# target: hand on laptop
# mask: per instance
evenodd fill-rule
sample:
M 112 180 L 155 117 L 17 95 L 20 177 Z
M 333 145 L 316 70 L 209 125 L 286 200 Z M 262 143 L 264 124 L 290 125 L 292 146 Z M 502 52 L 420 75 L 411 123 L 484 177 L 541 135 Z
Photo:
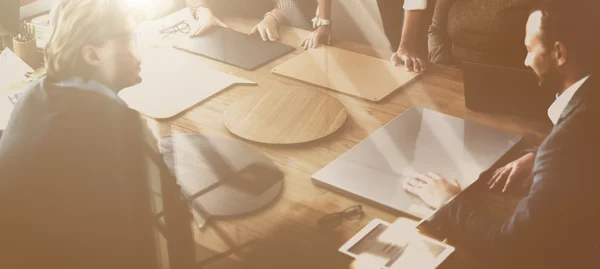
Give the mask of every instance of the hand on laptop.
M 511 185 L 518 184 L 524 185 L 527 179 L 532 175 L 535 157 L 535 153 L 532 152 L 525 155 L 501 168 L 497 169 L 491 179 L 488 183 L 490 189 L 494 189 L 496 187 L 504 186 L 502 192 L 506 192 Z
M 404 64 L 408 71 L 417 72 L 421 72 L 426 69 L 427 61 L 426 59 L 422 59 L 417 53 L 407 48 L 400 47 L 396 53 L 391 56 L 390 60 L 394 66 Z
M 311 48 L 315 48 L 322 44 L 329 45 L 331 42 L 332 37 L 330 27 L 328 26 L 320 26 L 315 30 L 304 40 L 303 41 L 301 45 L 305 50 Z
M 262 21 L 257 24 L 251 31 L 250 34 L 256 34 L 258 33 L 261 37 L 263 41 L 275 41 L 279 39 L 278 30 L 278 25 L 280 20 L 276 14 L 274 10 L 265 16 Z
M 410 179 L 405 182 L 403 188 L 408 192 L 421 198 L 428 205 L 436 209 L 443 205 L 459 193 L 460 193 L 461 189 L 459 182 L 455 179 L 450 181 L 439 175 L 434 173 L 429 173 L 425 175 L 418 174 L 415 178 Z
M 190 36 L 193 37 L 201 35 L 209 29 L 215 26 L 221 26 L 219 27 L 230 28 L 215 16 L 210 9 L 202 7 L 196 11 L 195 17 L 196 17 L 198 21 L 198 27 L 194 30 Z

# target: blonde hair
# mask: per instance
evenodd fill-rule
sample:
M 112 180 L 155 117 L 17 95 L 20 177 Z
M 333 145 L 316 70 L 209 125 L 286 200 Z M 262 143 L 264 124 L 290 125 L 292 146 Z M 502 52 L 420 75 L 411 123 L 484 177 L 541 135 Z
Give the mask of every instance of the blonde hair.
M 47 74 L 52 77 L 60 79 L 78 75 L 84 76 L 89 72 L 89 68 L 82 59 L 82 49 L 87 45 L 100 45 L 112 36 L 117 29 L 121 29 L 120 25 L 127 23 L 128 15 L 124 0 L 62 0 L 53 10 L 51 15 L 53 27 L 53 32 L 45 48 L 45 62 Z

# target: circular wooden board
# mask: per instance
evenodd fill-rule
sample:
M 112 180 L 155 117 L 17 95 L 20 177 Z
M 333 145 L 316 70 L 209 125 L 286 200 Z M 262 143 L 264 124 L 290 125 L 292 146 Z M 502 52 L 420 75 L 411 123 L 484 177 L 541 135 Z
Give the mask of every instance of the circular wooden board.
M 347 110 L 341 102 L 327 94 L 316 90 L 304 90 L 286 91 L 280 90 L 270 92 L 264 95 L 256 95 L 243 98 L 229 107 L 225 113 L 224 118 L 225 126 L 234 134 L 248 140 L 271 144 L 292 144 L 313 141 L 331 134 L 340 128 L 347 118 Z
M 195 134 L 178 134 L 160 138 L 159 148 L 164 157 L 165 162 L 180 185 L 185 195 L 190 201 L 195 210 L 200 210 L 214 217 L 230 217 L 251 213 L 263 208 L 276 200 L 282 190 L 284 174 L 265 156 L 241 142 L 229 139 L 216 137 L 207 137 Z

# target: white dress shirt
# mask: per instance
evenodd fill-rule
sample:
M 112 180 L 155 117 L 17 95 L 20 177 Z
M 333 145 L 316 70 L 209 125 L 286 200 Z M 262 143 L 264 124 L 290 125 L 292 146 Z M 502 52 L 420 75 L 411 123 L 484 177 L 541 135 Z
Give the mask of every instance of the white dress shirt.
M 561 94 L 557 98 L 553 103 L 548 110 L 548 115 L 553 124 L 556 124 L 560 118 L 561 115 L 571 99 L 576 92 L 585 82 L 589 77 L 588 75 L 572 85 L 568 88 Z
M 425 10 L 427 7 L 427 1 L 429 0 L 405 0 L 404 3 L 403 8 L 408 11 L 411 10 Z

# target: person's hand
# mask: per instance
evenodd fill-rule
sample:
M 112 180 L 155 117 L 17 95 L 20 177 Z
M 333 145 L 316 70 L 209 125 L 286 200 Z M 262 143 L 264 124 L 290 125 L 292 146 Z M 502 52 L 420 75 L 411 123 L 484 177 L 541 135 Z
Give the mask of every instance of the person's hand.
M 215 26 L 221 26 L 219 27 L 230 28 L 228 26 L 216 17 L 210 10 L 211 9 L 201 7 L 196 11 L 196 15 L 198 22 L 198 27 L 194 30 L 190 36 L 193 37 L 198 36 L 204 33 L 209 29 Z
M 411 50 L 401 47 L 400 47 L 396 53 L 391 56 L 390 60 L 394 66 L 401 65 L 399 64 L 404 64 L 407 70 L 413 72 L 421 72 L 425 70 L 427 65 L 427 60 L 419 56 L 419 54 Z
M 496 170 L 488 183 L 489 188 L 493 189 L 498 186 L 504 185 L 502 192 L 507 191 L 509 187 L 515 184 L 520 183 L 523 185 L 526 181 L 532 174 L 533 170 L 535 155 L 534 153 L 528 153 L 520 158 Z
M 403 189 L 408 192 L 419 197 L 428 205 L 436 209 L 442 206 L 461 191 L 460 183 L 455 179 L 449 181 L 440 175 L 433 173 L 429 173 L 425 175 L 418 174 L 415 178 L 410 179 L 404 183 Z
M 320 26 L 315 30 L 303 41 L 301 45 L 304 49 L 315 48 L 322 44 L 330 45 L 331 41 L 331 31 L 329 26 Z
M 279 39 L 278 31 L 277 26 L 278 28 L 278 20 L 272 15 L 266 15 L 264 19 L 253 28 L 250 33 L 251 35 L 258 33 L 261 37 L 263 41 L 275 41 Z

